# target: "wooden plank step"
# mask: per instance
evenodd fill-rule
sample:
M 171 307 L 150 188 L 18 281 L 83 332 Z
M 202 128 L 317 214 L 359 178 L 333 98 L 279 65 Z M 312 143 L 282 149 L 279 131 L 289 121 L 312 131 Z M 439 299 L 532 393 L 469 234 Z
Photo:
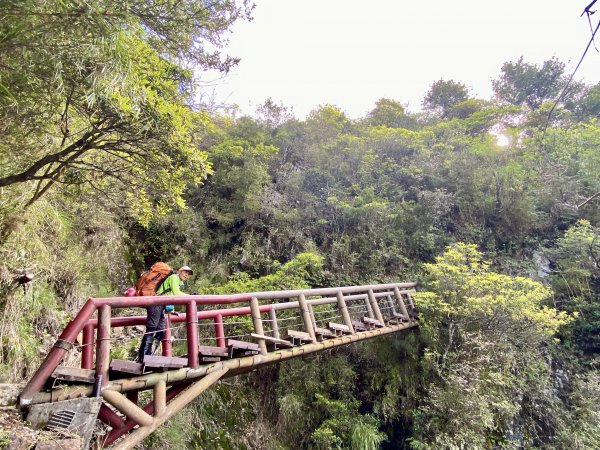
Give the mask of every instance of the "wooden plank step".
M 375 319 L 373 319 L 369 317 L 364 317 L 363 320 L 364 323 L 371 326 L 372 327 L 383 327 L 386 325 Z
M 403 320 L 402 320 L 398 318 L 392 318 L 387 321 L 387 323 L 390 325 L 398 325 L 403 323 Z
M 179 357 L 170 357 L 155 355 L 145 355 L 143 362 L 144 366 L 148 367 L 163 368 L 180 368 L 188 366 L 188 359 Z
M 403 314 L 397 313 L 393 313 L 392 316 L 393 317 L 397 319 L 404 320 L 408 320 Z
M 312 343 L 314 341 L 313 340 L 309 334 L 305 332 L 294 330 L 287 330 L 287 338 L 295 345 L 303 345 L 303 344 L 308 342 Z
M 320 335 L 324 337 L 333 337 L 336 335 L 329 330 L 324 328 L 314 327 L 315 334 Z
M 210 346 L 198 346 L 200 356 L 221 357 L 228 357 L 229 353 L 228 348 L 224 347 Z
M 95 381 L 95 370 L 89 369 L 85 369 L 74 367 L 70 367 L 58 365 L 54 371 L 51 376 L 58 380 L 71 381 L 87 383 L 93 384 Z
M 351 334 L 349 327 L 343 324 L 334 323 L 329 321 L 328 325 L 329 329 L 331 329 L 336 335 L 347 334 Z
M 290 342 L 286 340 L 275 338 L 270 336 L 260 335 L 255 333 L 251 333 L 251 336 L 257 339 L 262 339 L 266 341 L 274 344 L 283 346 L 288 347 L 293 347 L 294 345 Z
M 366 331 L 367 329 L 366 325 L 362 322 L 354 320 L 351 321 L 355 331 Z
M 230 339 L 227 340 L 227 345 L 231 350 L 236 351 L 242 350 L 247 351 L 254 351 L 259 352 L 260 348 L 258 344 L 253 343 L 249 342 Z
M 110 364 L 110 370 L 123 373 L 140 375 L 143 374 L 143 364 L 132 361 L 124 360 L 119 360 L 113 359 Z
M 204 356 L 200 355 L 200 362 L 206 363 L 213 362 L 220 362 L 222 359 L 220 357 L 214 356 Z
M 312 338 L 311 337 L 308 333 L 300 331 L 292 330 L 287 330 L 287 335 L 288 337 L 302 341 L 308 341 L 312 342 Z

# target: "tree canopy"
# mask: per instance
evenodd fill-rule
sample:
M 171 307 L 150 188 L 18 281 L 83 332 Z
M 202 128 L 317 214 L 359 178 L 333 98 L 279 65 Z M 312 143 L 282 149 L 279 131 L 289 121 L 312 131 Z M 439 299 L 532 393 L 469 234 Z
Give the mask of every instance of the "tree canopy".
M 211 171 L 205 153 L 194 144 L 194 131 L 211 126 L 206 113 L 192 112 L 193 80 L 189 64 L 226 71 L 237 61 L 218 52 L 226 32 L 234 21 L 249 14 L 252 6 L 231 1 L 204 2 L 193 0 L 178 2 L 169 1 L 68 1 L 54 2 L 31 0 L 3 4 L 0 31 L 0 128 L 3 138 L 0 144 L 0 153 L 5 162 L 0 172 L 0 187 L 31 182 L 29 203 L 36 201 L 51 188 L 75 186 L 98 191 L 119 206 L 130 206 L 145 222 L 154 204 L 165 210 L 183 204 L 182 193 L 185 185 L 199 182 Z M 130 195 L 132 184 L 136 189 L 135 197 Z

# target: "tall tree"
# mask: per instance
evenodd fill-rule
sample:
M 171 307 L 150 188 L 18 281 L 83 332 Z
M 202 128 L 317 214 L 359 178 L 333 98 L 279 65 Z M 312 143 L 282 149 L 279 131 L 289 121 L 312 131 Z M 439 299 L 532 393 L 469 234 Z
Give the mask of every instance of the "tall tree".
M 526 105 L 532 109 L 536 109 L 544 102 L 554 100 L 562 89 L 566 81 L 563 76 L 565 67 L 563 63 L 554 58 L 546 61 L 540 67 L 534 64 L 525 63 L 522 56 L 517 62 L 507 62 L 503 64 L 500 78 L 492 81 L 494 93 L 499 100 L 515 105 Z M 566 97 L 570 98 L 578 89 L 575 84 Z
M 386 126 L 392 128 L 415 128 L 416 124 L 413 118 L 407 115 L 403 106 L 399 102 L 385 98 L 381 98 L 376 103 L 374 108 L 368 113 L 367 118 L 368 123 L 374 126 Z
M 422 103 L 425 109 L 439 115 L 443 118 L 447 117 L 454 106 L 468 99 L 469 95 L 467 87 L 463 84 L 452 80 L 445 81 L 447 80 L 440 79 L 432 84 L 429 90 L 424 98 Z

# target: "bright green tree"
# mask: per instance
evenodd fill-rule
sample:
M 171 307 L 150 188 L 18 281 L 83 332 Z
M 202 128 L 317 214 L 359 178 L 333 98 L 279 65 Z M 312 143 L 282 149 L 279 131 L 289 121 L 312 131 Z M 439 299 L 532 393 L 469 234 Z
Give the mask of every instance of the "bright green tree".
M 552 344 L 554 334 L 573 319 L 566 314 L 546 305 L 550 290 L 538 283 L 524 277 L 512 277 L 492 272 L 475 245 L 459 244 L 451 247 L 432 264 L 425 264 L 429 279 L 427 286 L 431 291 L 419 293 L 416 302 L 420 311 L 420 328 L 426 343 L 424 365 L 426 372 L 426 396 L 416 410 L 414 434 L 411 442 L 412 448 L 486 448 L 490 445 L 520 445 L 510 442 L 509 429 L 516 417 L 526 421 L 542 420 L 543 412 L 534 410 L 539 402 L 555 402 L 556 399 L 546 393 L 547 386 L 552 384 L 550 368 L 545 359 L 546 347 Z M 522 446 L 538 445 L 549 438 L 532 432 L 536 426 L 530 422 L 526 425 L 532 434 L 523 438 Z

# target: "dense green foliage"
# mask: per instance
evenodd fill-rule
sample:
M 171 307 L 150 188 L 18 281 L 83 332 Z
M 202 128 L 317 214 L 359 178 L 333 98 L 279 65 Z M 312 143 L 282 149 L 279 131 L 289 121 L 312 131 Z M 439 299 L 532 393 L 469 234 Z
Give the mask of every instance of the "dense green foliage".
M 539 67 L 521 60 L 504 64 L 493 84 L 495 99 L 474 99 L 461 82 L 438 79 L 423 99 L 424 113 L 410 114 L 398 100 L 379 99 L 365 118 L 350 119 L 335 105 L 322 105 L 300 121 L 270 99 L 258 108 L 256 117 L 229 117 L 199 106 L 191 65 L 225 71 L 237 60 L 219 53 L 229 25 L 252 10 L 246 2 L 218 1 L 11 0 L 0 2 L 0 310 L 7 319 L 0 324 L 0 382 L 26 379 L 65 324 L 88 297 L 121 293 L 145 267 L 157 260 L 193 266 L 196 274 L 186 291 L 224 293 L 407 280 L 420 280 L 420 330 L 401 337 L 386 337 L 283 364 L 221 384 L 147 440 L 152 448 L 252 449 L 501 448 L 600 448 L 600 302 L 600 204 L 595 196 L 600 190 L 600 86 L 571 85 L 549 118 L 553 100 L 565 84 L 564 64 L 552 58 Z M 32 283 L 21 285 L 17 282 L 26 272 L 35 275 Z

